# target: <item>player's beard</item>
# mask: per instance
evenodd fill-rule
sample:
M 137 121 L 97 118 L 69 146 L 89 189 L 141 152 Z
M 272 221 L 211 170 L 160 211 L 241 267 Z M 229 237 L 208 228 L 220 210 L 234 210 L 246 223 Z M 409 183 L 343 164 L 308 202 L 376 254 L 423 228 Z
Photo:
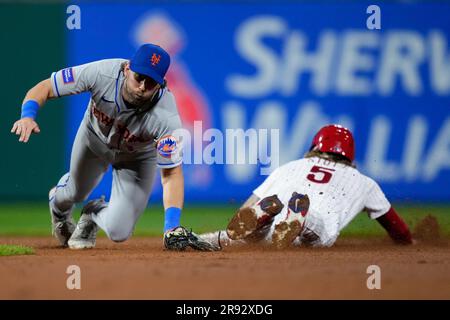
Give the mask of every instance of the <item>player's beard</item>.
M 154 95 L 154 91 L 150 97 L 146 99 L 141 95 L 134 93 L 128 86 L 127 79 L 125 79 L 125 80 L 122 87 L 122 95 L 125 102 L 130 105 L 134 108 L 140 108 L 150 103 Z

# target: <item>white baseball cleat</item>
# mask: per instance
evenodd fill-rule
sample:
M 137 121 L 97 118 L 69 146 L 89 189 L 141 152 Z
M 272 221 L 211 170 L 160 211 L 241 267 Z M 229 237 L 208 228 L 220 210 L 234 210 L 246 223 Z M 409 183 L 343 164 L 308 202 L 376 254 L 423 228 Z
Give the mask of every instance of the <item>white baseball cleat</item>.
M 52 228 L 52 233 L 58 240 L 62 246 L 66 247 L 68 242 L 74 231 L 76 226 L 71 214 L 66 214 L 68 215 L 61 216 L 54 212 L 51 206 L 51 202 L 55 199 L 54 198 L 56 191 L 56 187 L 53 187 L 49 192 L 49 206 L 51 218 Z
M 275 227 L 272 236 L 272 245 L 279 249 L 283 249 L 289 247 L 300 234 L 303 229 L 310 204 L 309 199 L 307 195 L 298 194 L 297 192 L 294 192 L 289 202 L 288 213 L 286 219 L 278 223 Z
M 98 227 L 92 219 L 92 212 L 87 214 L 82 214 L 74 232 L 72 236 L 68 242 L 69 249 L 87 249 L 94 248 L 96 243 L 96 238 Z
M 102 198 L 90 201 L 83 207 L 80 218 L 77 225 L 75 230 L 72 235 L 72 236 L 68 242 L 69 249 L 87 249 L 94 248 L 96 243 L 96 236 L 98 231 L 98 227 L 96 223 L 92 220 L 92 215 L 98 213 L 99 211 L 107 206 L 103 196 Z

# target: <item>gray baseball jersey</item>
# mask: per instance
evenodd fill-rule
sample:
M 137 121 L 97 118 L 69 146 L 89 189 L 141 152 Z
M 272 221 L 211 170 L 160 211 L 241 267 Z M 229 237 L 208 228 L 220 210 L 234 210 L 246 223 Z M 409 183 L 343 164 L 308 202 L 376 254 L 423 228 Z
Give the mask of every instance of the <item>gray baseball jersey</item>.
M 107 59 L 68 68 L 52 73 L 51 80 L 54 95 L 60 97 L 90 91 L 91 97 L 85 115 L 85 122 L 89 129 L 97 135 L 110 149 L 122 151 L 128 153 L 153 153 L 157 151 L 157 163 L 159 167 L 168 168 L 178 166 L 182 160 L 181 146 L 172 136 L 173 132 L 181 127 L 181 123 L 173 94 L 167 89 L 161 89 L 159 93 L 161 97 L 158 103 L 150 110 L 137 115 L 134 109 L 129 109 L 124 102 L 120 90 L 124 81 L 124 77 L 122 69 L 127 60 L 121 59 Z
M 113 241 L 123 241 L 130 237 L 138 219 L 146 207 L 154 180 L 156 166 L 163 168 L 171 168 L 180 165 L 182 161 L 181 146 L 173 134 L 181 125 L 174 97 L 168 89 L 162 89 L 158 92 L 160 99 L 152 109 L 141 113 L 127 107 L 122 98 L 121 89 L 124 82 L 123 66 L 126 60 L 120 59 L 108 59 L 68 68 L 52 73 L 51 78 L 54 95 L 59 97 L 89 91 L 91 96 L 85 115 L 78 130 L 72 149 L 69 172 L 62 176 L 57 185 L 56 191 L 49 204 L 53 212 L 62 216 L 71 214 L 75 203 L 84 201 L 101 180 L 108 167 L 112 165 L 113 181 L 110 201 L 107 206 L 93 216 L 95 222 Z

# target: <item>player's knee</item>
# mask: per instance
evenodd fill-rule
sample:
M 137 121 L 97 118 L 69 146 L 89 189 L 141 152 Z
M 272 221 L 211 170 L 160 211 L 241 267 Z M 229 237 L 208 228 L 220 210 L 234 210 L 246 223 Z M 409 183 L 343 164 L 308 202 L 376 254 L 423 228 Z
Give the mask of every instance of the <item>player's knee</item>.
M 131 235 L 129 234 L 120 233 L 112 232 L 114 233 L 110 233 L 109 236 L 110 239 L 115 242 L 123 242 L 129 239 Z
M 73 202 L 76 203 L 80 203 L 85 201 L 86 199 L 87 201 L 88 196 L 86 195 L 74 195 L 72 199 Z
M 122 228 L 114 228 L 114 227 L 107 230 L 107 234 L 110 239 L 115 242 L 123 242 L 130 238 L 132 232 L 128 230 L 126 230 Z

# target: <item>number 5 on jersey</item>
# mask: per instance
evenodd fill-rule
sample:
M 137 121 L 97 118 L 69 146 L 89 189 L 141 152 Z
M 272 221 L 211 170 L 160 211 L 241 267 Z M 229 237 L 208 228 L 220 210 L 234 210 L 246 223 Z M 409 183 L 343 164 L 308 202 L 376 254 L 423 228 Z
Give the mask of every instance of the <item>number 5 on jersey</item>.
M 332 169 L 318 166 L 313 166 L 310 171 L 311 172 L 307 175 L 307 179 L 313 182 L 318 183 L 325 184 L 329 182 L 331 178 L 333 173 L 336 170 Z

